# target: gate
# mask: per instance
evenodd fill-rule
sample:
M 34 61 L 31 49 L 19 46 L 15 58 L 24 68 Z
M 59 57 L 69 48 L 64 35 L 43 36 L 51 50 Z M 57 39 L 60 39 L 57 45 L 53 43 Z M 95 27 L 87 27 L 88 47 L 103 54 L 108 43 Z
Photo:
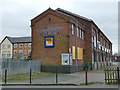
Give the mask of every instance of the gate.
M 118 68 L 105 68 L 105 83 L 109 84 L 112 83 L 120 83 L 120 78 L 118 77 L 120 77 L 119 73 L 120 71 L 120 67 L 116 67 Z

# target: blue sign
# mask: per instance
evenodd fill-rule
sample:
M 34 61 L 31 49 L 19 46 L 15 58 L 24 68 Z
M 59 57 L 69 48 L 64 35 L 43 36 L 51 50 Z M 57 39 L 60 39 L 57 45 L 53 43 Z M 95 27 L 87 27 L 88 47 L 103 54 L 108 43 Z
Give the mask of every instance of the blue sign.
M 44 46 L 47 47 L 54 47 L 54 36 L 45 36 L 44 39 Z

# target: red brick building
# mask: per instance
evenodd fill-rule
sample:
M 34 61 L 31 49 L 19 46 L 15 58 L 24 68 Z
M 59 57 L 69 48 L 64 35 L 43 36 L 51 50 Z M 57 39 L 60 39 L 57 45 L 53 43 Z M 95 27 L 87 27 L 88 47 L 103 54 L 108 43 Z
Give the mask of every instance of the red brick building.
M 45 11 L 36 17 L 31 20 L 32 36 L 32 60 L 41 60 L 42 65 L 44 68 L 50 66 L 49 68 L 58 67 L 70 69 L 66 71 L 73 72 L 78 71 L 83 69 L 84 64 L 90 64 L 88 65 L 92 67 L 92 69 L 96 68 L 95 69 L 108 65 L 106 64 L 110 61 L 112 52 L 112 44 L 110 41 L 97 26 L 92 20 L 75 14 L 59 8 L 55 10 L 52 10 L 50 7 L 49 9 Z M 62 54 L 65 54 L 69 54 L 69 60 L 68 64 L 67 61 L 63 60 L 63 58 Z M 51 40 L 55 43 L 54 44 L 53 47 L 47 47 L 44 45 L 51 45 Z M 53 39 L 49 39 L 50 36 L 54 37 L 53 38 Z M 65 66 L 64 63 L 67 63 Z

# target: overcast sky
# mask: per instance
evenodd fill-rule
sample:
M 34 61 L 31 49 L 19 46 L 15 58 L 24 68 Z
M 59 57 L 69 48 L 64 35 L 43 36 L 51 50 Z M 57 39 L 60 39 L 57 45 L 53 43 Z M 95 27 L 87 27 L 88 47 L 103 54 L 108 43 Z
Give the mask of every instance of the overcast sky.
M 93 20 L 104 33 L 110 40 L 113 44 L 113 53 L 118 52 L 118 1 L 116 0 L 104 0 L 104 2 L 101 2 L 101 0 L 98 3 L 98 0 L 94 1 L 96 0 L 89 1 L 91 0 L 84 0 L 84 2 L 80 0 L 1 0 L 0 3 L 0 15 L 2 15 L 2 17 L 0 17 L 0 23 L 3 23 L 1 24 L 0 25 L 0 42 L 6 36 L 31 36 L 30 20 L 41 13 L 46 10 L 50 7 L 53 9 L 60 8 L 64 9 L 77 14 L 88 18 Z

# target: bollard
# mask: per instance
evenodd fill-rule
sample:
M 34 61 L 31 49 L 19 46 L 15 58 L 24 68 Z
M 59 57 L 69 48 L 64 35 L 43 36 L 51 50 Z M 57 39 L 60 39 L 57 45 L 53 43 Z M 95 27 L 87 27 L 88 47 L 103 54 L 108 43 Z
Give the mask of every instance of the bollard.
M 85 75 L 86 79 L 85 78 L 86 82 L 85 80 L 86 85 L 88 85 L 87 80 L 87 65 L 85 65 L 85 73 L 86 77 Z
M 117 71 L 118 79 L 118 83 L 120 83 L 119 78 L 119 67 L 117 67 Z
M 7 82 L 7 69 L 5 69 L 5 85 Z
M 58 69 L 56 69 L 56 84 L 58 84 Z
M 30 84 L 32 83 L 32 79 L 31 81 L 32 77 L 32 69 L 30 69 Z

